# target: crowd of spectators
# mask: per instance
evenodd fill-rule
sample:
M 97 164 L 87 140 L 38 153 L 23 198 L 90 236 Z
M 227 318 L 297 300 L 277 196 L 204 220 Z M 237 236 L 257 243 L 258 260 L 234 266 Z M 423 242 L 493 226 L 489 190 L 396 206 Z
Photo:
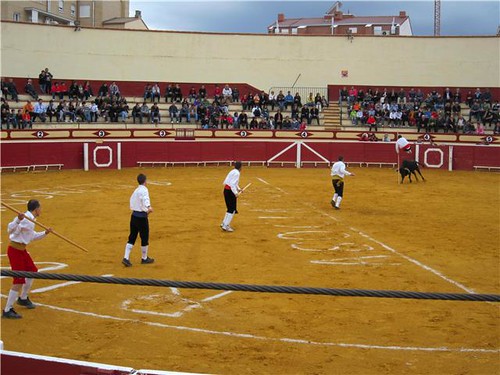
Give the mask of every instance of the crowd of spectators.
M 484 134 L 486 127 L 492 128 L 495 133 L 500 133 L 499 113 L 500 107 L 498 100 L 494 100 L 489 89 L 469 91 L 464 96 L 459 88 L 452 92 L 448 87 L 441 93 L 434 89 L 425 95 L 420 89 L 410 89 L 407 93 L 402 87 L 399 91 L 393 90 L 366 89 L 366 91 L 352 87 L 348 90 L 345 86 L 340 92 L 340 103 L 347 103 L 348 116 L 352 124 L 366 126 L 377 131 L 379 126 L 400 127 L 416 127 L 418 132 L 422 130 L 426 132 L 449 132 L 471 134 Z M 462 103 L 468 108 L 468 114 L 462 114 Z
M 90 123 L 99 121 L 110 122 L 126 122 L 130 119 L 135 124 L 151 123 L 156 124 L 163 122 L 178 123 L 184 120 L 189 123 L 194 122 L 202 128 L 284 129 L 303 129 L 314 121 L 319 125 L 319 115 L 323 107 L 328 106 L 326 98 L 318 93 L 315 97 L 311 92 L 304 103 L 298 92 L 293 97 L 289 92 L 285 96 L 281 91 L 276 95 L 273 90 L 268 94 L 263 91 L 258 93 L 249 92 L 241 97 L 237 87 L 215 85 L 213 97 L 209 100 L 205 86 L 201 85 L 197 91 L 193 85 L 185 96 L 179 84 L 168 84 L 163 93 L 158 83 L 147 83 L 144 89 L 142 103 L 135 103 L 130 106 L 122 95 L 116 82 L 101 84 L 95 96 L 89 80 L 85 83 L 73 81 L 69 85 L 64 81 L 56 81 L 51 73 L 46 69 L 39 74 L 39 90 L 41 94 L 53 96 L 48 102 L 39 97 L 31 79 L 27 80 L 25 91 L 32 98 L 19 110 L 11 109 L 6 99 L 10 96 L 14 100 L 18 101 L 18 92 L 12 79 L 5 83 L 2 78 L 2 123 L 8 128 L 30 128 L 34 122 L 85 122 Z M 163 120 L 159 105 L 162 99 L 169 105 L 167 118 Z M 241 104 L 241 111 L 230 113 L 230 105 Z

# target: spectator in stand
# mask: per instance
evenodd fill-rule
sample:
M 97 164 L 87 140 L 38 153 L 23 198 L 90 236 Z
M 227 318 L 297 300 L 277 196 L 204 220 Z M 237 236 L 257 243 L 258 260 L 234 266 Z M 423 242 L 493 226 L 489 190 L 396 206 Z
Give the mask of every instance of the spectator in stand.
M 78 85 L 76 81 L 74 80 L 73 80 L 69 88 L 69 98 L 72 99 L 77 99 L 78 97 Z
M 356 101 L 357 99 L 358 94 L 358 90 L 353 87 L 355 86 L 351 86 L 351 88 L 348 93 L 348 105 L 350 105 Z
M 232 101 L 236 103 L 239 102 L 240 98 L 239 88 L 235 87 L 232 90 Z
M 198 91 L 198 94 L 199 98 L 203 100 L 204 99 L 207 97 L 207 93 L 206 89 L 204 85 L 202 85 Z
M 300 94 L 297 92 L 294 97 L 294 104 L 295 104 L 300 108 L 302 107 L 302 103 Z
M 191 86 L 189 91 L 188 94 L 188 98 L 191 103 L 192 103 L 196 100 L 198 96 L 196 90 L 194 86 Z
M 490 91 L 491 90 L 487 88 L 483 94 L 482 95 L 482 101 L 485 103 L 491 104 L 492 100 L 492 96 Z
M 150 84 L 148 82 L 145 86 L 143 94 L 143 100 L 146 101 L 147 99 L 151 99 L 152 102 L 152 88 Z
M 121 94 L 118 85 L 117 86 L 116 82 L 112 82 L 112 83 L 109 87 L 109 93 L 111 97 L 120 98 Z
M 74 102 L 72 101 L 70 101 L 67 107 L 65 114 L 66 117 L 67 115 L 72 123 L 76 121 L 76 107 Z
M 257 118 L 255 117 L 254 116 L 250 122 L 249 127 L 251 129 L 257 129 L 259 125 L 258 124 Z
M 482 121 L 484 125 L 489 124 L 489 125 L 491 128 L 492 124 L 495 120 L 495 115 L 492 109 L 488 108 L 484 111 L 482 118 Z
M 174 92 L 174 88 L 173 84 L 168 84 L 165 91 L 165 102 L 167 103 L 170 98 L 170 103 L 173 103 L 175 98 Z
M 311 108 L 312 107 L 315 105 L 315 101 L 312 91 L 308 96 L 306 100 L 306 104 L 305 105 Z
M 189 124 L 190 122 L 190 114 L 189 105 L 187 102 L 183 102 L 181 107 L 180 109 L 179 116 L 179 120 L 182 121 L 182 119 L 184 116 Z
M 461 104 L 458 102 L 454 102 L 452 106 L 453 119 L 454 117 L 455 121 L 461 114 Z
M 48 68 L 46 68 L 44 69 L 45 73 L 45 83 L 46 89 L 45 93 L 48 94 L 52 93 L 51 92 L 53 77 L 54 76 L 50 73 Z
M 416 101 L 416 92 L 414 88 L 412 88 L 409 90 L 408 97 L 410 103 L 415 103 Z
M 93 102 L 90 106 L 90 121 L 93 122 L 97 122 L 97 121 L 99 114 L 99 108 L 96 102 Z
M 323 101 L 321 96 L 320 93 L 317 93 L 314 99 L 314 104 L 320 113 L 322 111 L 323 105 Z
M 65 105 L 65 101 L 60 101 L 56 108 L 57 122 L 64 122 L 64 115 Z
M 314 120 L 314 118 L 317 122 L 318 127 L 320 125 L 319 118 L 319 111 L 317 107 L 315 106 L 310 109 L 309 121 L 308 122 L 309 125 L 312 124 L 312 120 Z
M 300 115 L 300 119 L 301 123 L 303 121 L 309 122 L 310 111 L 308 106 L 307 105 L 302 107 Z
M 200 121 L 206 117 L 207 117 L 207 109 L 203 103 L 201 103 L 197 108 L 196 110 L 197 116 L 196 115 L 197 121 Z
M 283 129 L 286 130 L 290 130 L 292 128 L 292 124 L 291 120 L 289 116 L 285 116 L 284 120 L 283 121 Z
M 419 106 L 423 101 L 424 97 L 423 91 L 422 93 L 421 89 L 417 89 L 416 98 L 416 102 Z
M 46 111 L 47 109 L 42 99 L 38 99 L 34 106 L 33 114 L 32 118 L 32 122 L 35 122 L 36 118 L 40 118 L 40 120 L 44 123 L 46 120 Z
M 472 93 L 472 91 L 468 91 L 465 102 L 466 102 L 469 108 L 471 108 L 474 101 L 474 97 Z
M 136 124 L 136 120 L 139 120 L 140 123 L 142 123 L 141 112 L 141 107 L 139 103 L 136 103 L 134 107 L 132 108 L 132 112 L 133 124 Z
M 61 101 L 62 99 L 62 97 L 60 95 L 59 88 L 59 84 L 57 81 L 52 87 L 51 89 L 52 99 L 55 99 L 57 94 L 57 96 Z
M 285 97 L 282 91 L 281 89 L 276 97 L 276 102 L 278 106 L 281 111 L 284 111 L 285 105 Z
M 373 127 L 375 132 L 377 132 L 377 122 L 374 115 L 369 115 L 368 119 L 367 120 L 367 124 L 369 127 L 369 131 L 372 131 L 372 127 Z
M 147 123 L 151 122 L 150 121 L 150 110 L 145 101 L 144 101 L 140 109 L 140 121 L 141 125 L 143 123 L 143 119 L 145 118 Z
M 274 107 L 276 106 L 276 96 L 274 92 L 275 91 L 271 91 L 268 97 L 268 101 L 271 106 L 271 110 L 274 111 Z
M 176 84 L 173 90 L 174 100 L 175 101 L 179 103 L 181 103 L 183 99 L 183 96 L 182 91 L 179 85 L 180 84 Z
M 173 124 L 175 119 L 176 123 L 179 123 L 179 112 L 177 107 L 174 102 L 173 102 L 169 108 L 169 114 L 171 121 Z
M 40 89 L 40 92 L 43 94 L 47 93 L 46 82 L 46 75 L 45 70 L 42 70 L 40 74 L 39 73 L 38 81 Z
M 106 83 L 103 83 L 99 89 L 98 94 L 98 96 L 103 97 L 107 97 L 109 92 L 109 91 L 108 87 Z
M 122 102 L 121 103 L 118 107 L 118 112 L 122 123 L 125 123 L 128 118 L 129 108 L 128 104 L 127 104 L 126 100 Z
M 1 122 L 2 126 L 4 123 L 7 127 L 7 129 L 9 129 L 9 125 L 10 107 L 6 100 L 2 96 L 1 100 L 1 104 L 2 103 L 0 108 L 1 110 Z
M 252 110 L 252 114 L 254 118 L 257 117 L 255 118 L 260 118 L 261 114 L 261 110 L 260 106 L 257 105 L 256 104 Z
M 248 123 L 248 119 L 247 115 L 245 111 L 243 111 L 239 114 L 238 119 L 238 123 L 242 129 L 243 128 L 248 129 L 249 124 Z
M 199 122 L 198 121 L 197 108 L 194 104 L 190 104 L 189 107 L 189 114 L 190 118 L 194 118 L 195 119 L 195 123 Z
M 253 94 L 253 106 L 259 106 L 260 108 L 261 102 L 261 98 L 259 94 L 257 92 L 254 96 Z
M 283 115 L 280 109 L 278 109 L 274 116 L 274 123 L 275 129 L 282 129 L 283 125 Z
M 473 96 L 473 99 L 478 101 L 479 102 L 483 101 L 481 100 L 483 99 L 481 90 L 478 88 L 477 88 Z
M 481 122 L 477 122 L 476 129 L 476 134 L 480 135 L 484 135 L 485 134 L 485 130 L 484 126 Z
M 30 95 L 33 99 L 37 100 L 38 99 L 38 95 L 36 92 L 31 79 L 29 79 L 28 78 L 27 83 L 25 86 L 25 92 Z
M 91 86 L 90 81 L 86 81 L 83 87 L 83 95 L 85 99 L 85 100 L 89 100 L 89 98 L 93 96 L 93 91 Z
M 345 86 L 340 90 L 339 96 L 340 102 L 348 102 L 349 92 Z
M 453 101 L 456 103 L 461 103 L 462 101 L 462 97 L 461 93 L 460 88 L 456 88 L 455 92 L 453 96 Z
M 222 97 L 222 91 L 219 86 L 220 85 L 216 85 L 214 91 L 214 100 L 218 102 Z
M 23 109 L 23 113 L 28 112 L 30 115 L 30 123 L 34 113 L 34 107 L 30 100 L 29 99 L 25 105 L 24 105 L 22 109 Z
M 30 128 L 32 128 L 32 124 L 30 112 L 28 111 L 22 111 L 22 125 L 23 129 Z
M 160 123 L 161 121 L 161 116 L 159 107 L 157 103 L 154 103 L 151 108 L 151 122 L 155 124 L 155 125 Z
M 469 117 L 469 121 L 472 121 L 472 117 L 474 117 L 479 121 L 481 121 L 481 108 L 480 104 L 478 100 L 474 100 L 474 101 L 471 107 L 470 108 Z
M 453 95 L 450 89 L 451 88 L 446 88 L 443 92 L 442 97 L 445 103 L 451 103 L 453 100 Z
M 156 83 L 152 86 L 151 91 L 151 98 L 153 103 L 157 101 L 155 100 L 158 99 L 158 103 L 160 102 L 161 98 L 161 93 L 159 83 Z
M 50 122 L 52 122 L 52 118 L 55 117 L 57 120 L 57 116 L 56 105 L 55 105 L 53 100 L 50 100 L 46 110 L 46 114 L 49 119 Z
M 401 105 L 407 103 L 407 99 L 405 91 L 403 88 L 400 88 L 400 90 L 397 96 L 397 103 Z
M 7 83 L 3 77 L 0 78 L 1 86 L 1 92 L 4 97 L 7 98 L 8 93 L 9 94 L 8 90 L 8 86 Z
M 226 84 L 223 89 L 222 92 L 222 94 L 224 101 L 228 101 L 231 102 L 232 100 L 232 89 L 228 86 L 230 85 Z
M 109 116 L 109 121 L 112 122 L 117 123 L 118 121 L 120 110 L 120 109 L 116 101 L 112 101 L 110 104 L 109 110 L 107 111 Z
M 285 110 L 289 109 L 288 108 L 288 106 L 293 106 L 294 102 L 294 98 L 291 94 L 289 90 L 287 93 L 287 94 L 284 99 L 285 99 Z

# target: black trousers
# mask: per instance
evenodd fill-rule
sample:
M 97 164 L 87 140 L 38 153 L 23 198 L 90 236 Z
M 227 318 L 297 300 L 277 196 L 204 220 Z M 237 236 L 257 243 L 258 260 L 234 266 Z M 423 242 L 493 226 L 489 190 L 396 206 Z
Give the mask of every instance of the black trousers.
M 131 214 L 130 227 L 130 232 L 128 240 L 128 243 L 134 245 L 137 238 L 138 234 L 140 234 L 141 240 L 141 246 L 148 246 L 149 242 L 149 223 L 147 217 L 138 217 Z
M 343 197 L 343 194 L 344 182 L 342 179 L 338 179 L 334 178 L 333 180 L 332 178 L 332 184 L 334 188 L 336 195 L 337 193 L 339 197 Z
M 233 214 L 237 212 L 237 199 L 234 193 L 233 193 L 231 189 L 224 189 L 224 192 L 223 192 L 226 205 L 227 209 L 227 213 L 229 213 Z

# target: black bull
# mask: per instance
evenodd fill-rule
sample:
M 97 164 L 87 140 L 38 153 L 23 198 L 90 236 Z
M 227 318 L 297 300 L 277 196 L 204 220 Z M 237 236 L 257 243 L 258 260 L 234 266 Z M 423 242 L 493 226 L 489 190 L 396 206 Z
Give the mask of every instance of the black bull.
M 416 180 L 418 181 L 418 178 L 416 172 L 420 175 L 423 181 L 425 181 L 425 179 L 421 173 L 419 168 L 419 164 L 417 161 L 413 160 L 403 160 L 403 161 L 399 169 L 399 173 L 401 174 L 401 183 L 405 182 L 404 181 L 405 176 L 408 176 L 410 183 L 412 183 L 412 179 L 411 177 L 412 173 L 414 175 Z

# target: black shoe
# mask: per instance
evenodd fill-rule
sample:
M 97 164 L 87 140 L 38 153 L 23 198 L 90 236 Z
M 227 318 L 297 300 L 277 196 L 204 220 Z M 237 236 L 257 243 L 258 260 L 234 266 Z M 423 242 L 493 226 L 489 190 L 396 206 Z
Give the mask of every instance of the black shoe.
M 335 201 L 331 200 L 331 206 L 335 208 Z
M 2 318 L 13 319 L 18 319 L 22 318 L 22 316 L 16 312 L 12 307 L 8 312 L 3 311 L 2 316 Z
M 154 259 L 149 257 L 145 258 L 147 259 L 141 259 L 141 264 L 149 264 L 154 263 Z
M 124 258 L 122 260 L 122 264 L 127 267 L 131 267 L 132 265 L 132 264 L 128 259 Z
M 340 207 L 335 206 L 333 207 L 337 210 L 340 210 Z
M 21 306 L 23 306 L 29 309 L 35 309 L 36 306 L 30 301 L 29 297 L 28 297 L 25 299 L 18 298 L 17 300 L 17 304 Z

